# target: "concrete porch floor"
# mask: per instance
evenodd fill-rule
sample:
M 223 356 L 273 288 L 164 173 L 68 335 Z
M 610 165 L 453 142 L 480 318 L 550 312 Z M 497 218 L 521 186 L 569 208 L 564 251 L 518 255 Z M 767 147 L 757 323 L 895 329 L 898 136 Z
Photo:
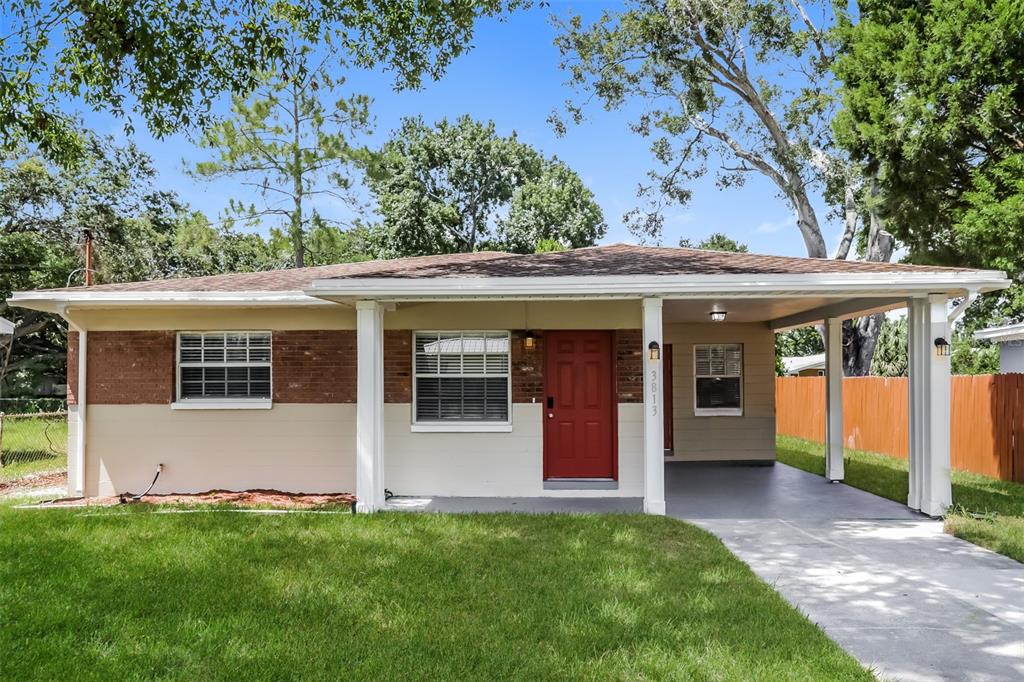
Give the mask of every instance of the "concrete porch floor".
M 1024 565 L 942 533 L 942 523 L 909 511 L 904 505 L 780 464 L 771 467 L 670 463 L 666 465 L 666 495 L 668 515 L 695 523 L 718 536 L 732 551 L 839 644 L 883 679 L 928 682 L 939 680 L 976 680 L 980 682 L 1024 679 Z M 484 512 L 495 511 L 592 513 L 641 511 L 642 501 L 636 498 L 393 498 L 388 508 L 446 512 Z

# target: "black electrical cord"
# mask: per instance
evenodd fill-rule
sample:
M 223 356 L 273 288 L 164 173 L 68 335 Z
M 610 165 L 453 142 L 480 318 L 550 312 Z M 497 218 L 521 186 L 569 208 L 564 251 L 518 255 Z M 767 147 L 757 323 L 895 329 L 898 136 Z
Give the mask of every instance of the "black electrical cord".
M 162 464 L 158 466 L 156 474 L 148 488 L 144 492 L 137 495 L 133 495 L 130 493 L 122 493 L 119 497 L 120 504 L 125 504 L 129 502 L 136 502 L 141 500 L 141 498 L 150 493 L 162 472 L 163 465 Z

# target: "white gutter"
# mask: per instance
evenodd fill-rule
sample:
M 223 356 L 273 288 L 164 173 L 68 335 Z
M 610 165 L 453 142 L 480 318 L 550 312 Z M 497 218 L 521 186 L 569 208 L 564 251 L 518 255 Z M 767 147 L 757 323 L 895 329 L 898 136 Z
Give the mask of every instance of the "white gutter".
M 987 291 L 1002 289 L 1009 285 L 1009 279 L 1000 271 L 965 271 L 961 272 L 913 273 L 854 273 L 750 275 L 569 276 L 565 277 L 363 278 L 314 280 L 305 292 L 308 296 L 350 298 L 411 300 L 444 297 L 454 298 L 551 296 L 556 297 L 593 296 L 681 296 L 714 295 L 720 297 L 762 297 L 786 295 L 804 295 L 825 292 L 836 294 L 874 294 L 887 296 L 970 290 Z
M 987 340 L 995 342 L 1004 342 L 1024 339 L 1024 323 L 1018 323 L 1018 324 L 982 329 L 975 332 L 974 337 L 979 340 Z
M 74 483 L 73 497 L 85 497 L 85 474 L 87 423 L 86 419 L 87 413 L 87 375 L 88 331 L 79 328 L 69 321 L 69 326 L 78 332 L 78 363 L 76 397 L 77 430 L 76 437 L 75 460 L 77 473 Z
M 209 307 L 227 306 L 236 307 L 287 307 L 332 305 L 328 302 L 307 296 L 302 291 L 276 292 L 179 292 L 86 291 L 71 292 L 57 291 L 53 292 L 41 291 L 14 292 L 8 300 L 11 305 L 50 312 L 60 313 L 63 308 L 108 307 L 196 306 Z
M 978 290 L 974 289 L 975 290 L 970 290 L 962 301 L 950 311 L 947 317 L 947 323 L 952 324 L 979 296 Z

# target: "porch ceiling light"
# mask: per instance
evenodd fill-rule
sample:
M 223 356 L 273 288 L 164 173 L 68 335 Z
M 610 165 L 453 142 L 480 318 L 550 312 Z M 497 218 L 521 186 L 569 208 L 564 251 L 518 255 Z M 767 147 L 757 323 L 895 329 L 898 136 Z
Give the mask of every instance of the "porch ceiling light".
M 709 313 L 710 319 L 714 322 L 724 322 L 727 315 L 727 311 L 721 310 L 714 310 Z
M 945 338 L 939 337 L 934 340 L 935 352 L 936 356 L 942 357 L 945 356 L 950 356 L 951 352 L 951 347 L 949 342 Z
M 649 355 L 649 359 L 653 361 L 660 360 L 660 348 L 659 344 L 655 341 L 651 341 L 648 347 Z

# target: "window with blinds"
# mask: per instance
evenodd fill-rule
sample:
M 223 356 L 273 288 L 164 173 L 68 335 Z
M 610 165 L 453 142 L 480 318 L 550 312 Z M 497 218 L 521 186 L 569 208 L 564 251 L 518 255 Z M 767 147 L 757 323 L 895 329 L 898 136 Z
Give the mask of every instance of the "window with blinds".
M 742 415 L 742 387 L 743 357 L 741 344 L 707 344 L 694 346 L 695 404 L 695 414 L 708 416 L 721 415 Z
M 179 401 L 202 400 L 269 400 L 271 396 L 271 332 L 238 332 L 182 332 L 178 334 L 178 397 Z
M 508 332 L 416 332 L 414 336 L 414 423 L 476 422 L 508 423 L 510 419 L 510 338 Z

